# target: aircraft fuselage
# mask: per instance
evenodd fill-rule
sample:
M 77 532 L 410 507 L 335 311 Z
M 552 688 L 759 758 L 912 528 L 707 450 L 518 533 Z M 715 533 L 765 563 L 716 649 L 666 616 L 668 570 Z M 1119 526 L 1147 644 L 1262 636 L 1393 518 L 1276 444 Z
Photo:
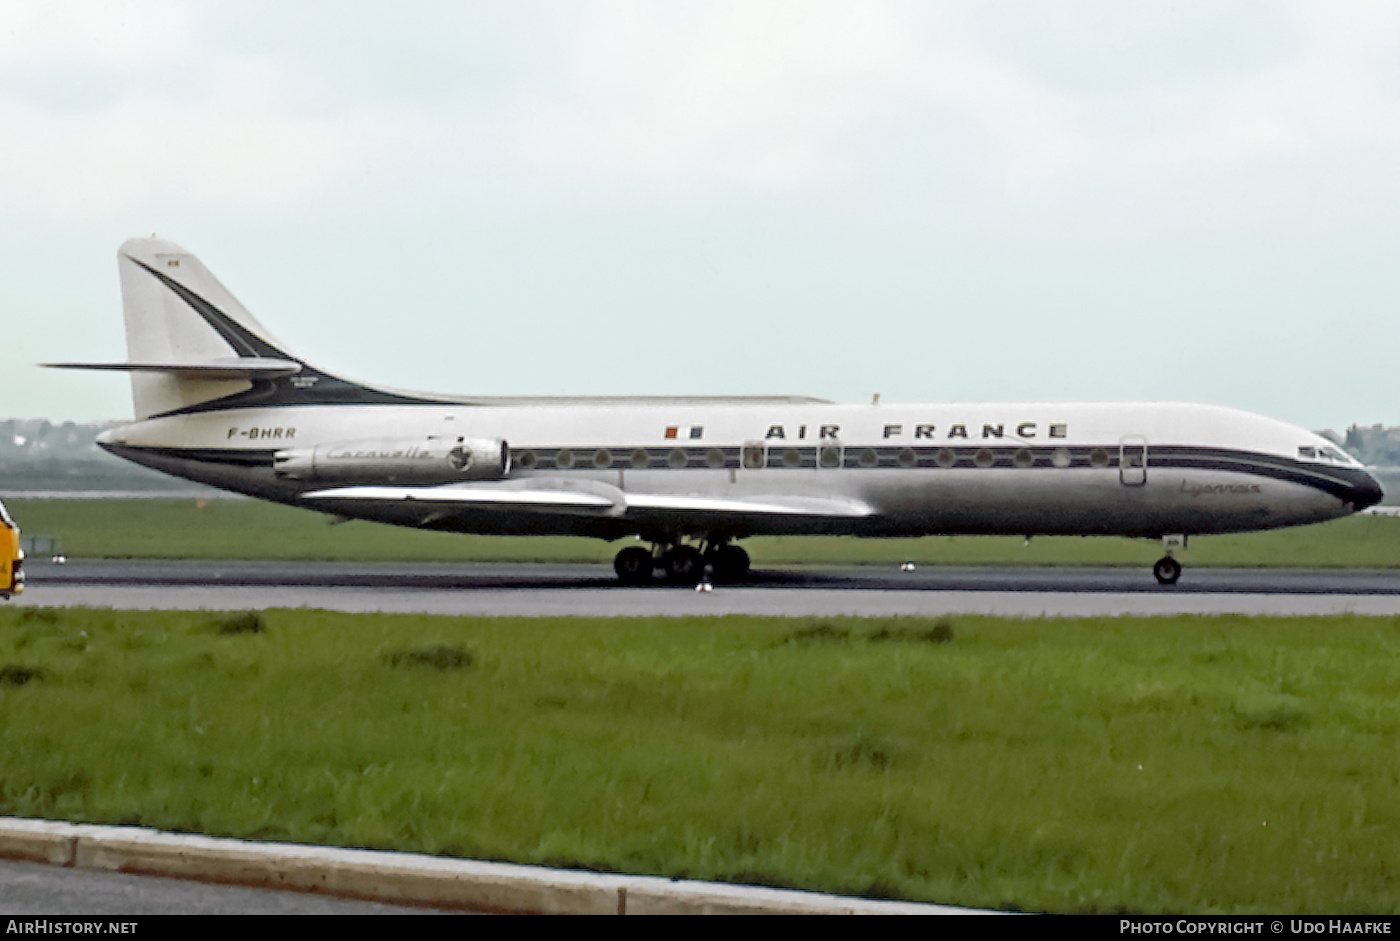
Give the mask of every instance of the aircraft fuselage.
M 213 486 L 345 516 L 462 532 L 556 533 L 615 538 L 630 534 L 671 539 L 679 536 L 832 533 L 873 536 L 940 534 L 1108 534 L 1150 536 L 1246 531 L 1327 520 L 1376 501 L 1381 493 L 1365 470 L 1314 434 L 1285 423 L 1233 409 L 1191 404 L 990 403 L 909 405 L 761 404 L 580 405 L 478 406 L 467 405 L 315 406 L 238 409 L 155 418 L 104 434 L 102 446 L 130 460 Z M 275 456 L 335 442 L 456 440 L 499 440 L 509 447 L 509 468 L 492 480 L 434 481 L 443 488 L 578 488 L 609 498 L 605 506 L 519 508 L 431 503 L 366 491 L 363 500 L 345 490 L 395 483 L 392 473 L 326 480 L 287 478 L 274 471 Z M 681 518 L 656 506 L 634 506 L 642 495 L 698 497 L 761 504 L 767 499 L 799 509 L 809 500 L 811 512 L 765 514 L 691 508 Z M 825 504 L 851 512 L 822 513 Z

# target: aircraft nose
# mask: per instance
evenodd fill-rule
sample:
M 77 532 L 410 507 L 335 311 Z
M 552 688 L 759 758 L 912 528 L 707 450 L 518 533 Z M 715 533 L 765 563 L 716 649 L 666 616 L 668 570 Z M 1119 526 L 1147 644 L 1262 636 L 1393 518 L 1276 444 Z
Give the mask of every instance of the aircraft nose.
M 1362 471 L 1352 483 L 1345 499 L 1352 504 L 1355 511 L 1363 510 L 1380 502 L 1383 497 L 1383 491 L 1379 483 L 1370 473 Z

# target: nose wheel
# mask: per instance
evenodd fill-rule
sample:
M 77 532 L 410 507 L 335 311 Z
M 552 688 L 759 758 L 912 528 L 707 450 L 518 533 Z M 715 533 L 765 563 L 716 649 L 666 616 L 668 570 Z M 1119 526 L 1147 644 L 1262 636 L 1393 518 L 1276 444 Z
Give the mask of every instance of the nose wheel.
M 1177 583 L 1182 571 L 1182 565 L 1172 557 L 1168 556 L 1157 561 L 1153 567 L 1153 574 L 1160 585 L 1173 585 Z
M 1172 585 L 1176 584 L 1182 572 L 1182 565 L 1174 559 L 1173 552 L 1187 548 L 1187 536 L 1183 534 L 1166 534 L 1161 537 L 1162 545 L 1165 553 L 1164 557 L 1157 561 L 1153 567 L 1153 574 L 1160 585 Z

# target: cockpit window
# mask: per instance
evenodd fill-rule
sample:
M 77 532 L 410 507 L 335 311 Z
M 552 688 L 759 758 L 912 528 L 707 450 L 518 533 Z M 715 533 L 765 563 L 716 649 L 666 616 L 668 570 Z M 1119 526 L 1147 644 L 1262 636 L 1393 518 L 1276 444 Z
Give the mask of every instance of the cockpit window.
M 1325 461 L 1349 465 L 1355 464 L 1354 459 L 1339 449 L 1331 446 L 1298 446 L 1298 455 L 1301 459 Z

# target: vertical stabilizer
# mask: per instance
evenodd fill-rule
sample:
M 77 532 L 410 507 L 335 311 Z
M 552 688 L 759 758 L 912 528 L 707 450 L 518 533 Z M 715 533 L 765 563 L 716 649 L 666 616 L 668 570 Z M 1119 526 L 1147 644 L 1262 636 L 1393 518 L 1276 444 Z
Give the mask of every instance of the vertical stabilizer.
M 129 372 L 136 419 L 232 409 L 320 405 L 385 405 L 440 404 L 449 400 L 384 390 L 350 381 L 320 370 L 287 352 L 195 256 L 172 243 L 152 237 L 129 240 L 119 248 L 118 258 L 128 350 L 127 362 L 72 362 L 43 364 L 55 368 Z
M 136 363 L 224 363 L 241 358 L 265 358 L 298 361 L 284 353 L 266 330 L 195 256 L 174 243 L 154 238 L 137 238 L 126 241 L 119 250 L 118 258 L 129 361 Z M 253 385 L 247 378 L 206 378 L 190 372 L 148 370 L 131 372 L 134 411 L 137 420 L 186 408 L 249 390 Z

